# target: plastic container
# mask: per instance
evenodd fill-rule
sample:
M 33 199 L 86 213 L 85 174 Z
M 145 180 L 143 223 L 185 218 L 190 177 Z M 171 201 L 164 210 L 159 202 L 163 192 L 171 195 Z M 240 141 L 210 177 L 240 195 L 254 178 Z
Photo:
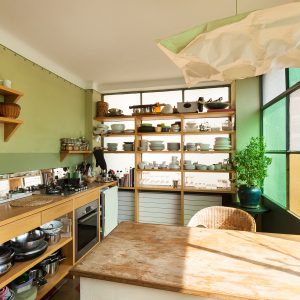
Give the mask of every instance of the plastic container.
M 72 229 L 72 219 L 71 219 L 67 217 L 64 217 L 60 219 L 60 221 L 63 225 L 61 232 L 61 237 L 67 237 L 67 238 L 71 237 Z
M 33 282 L 33 278 L 27 273 L 24 273 L 12 282 L 11 287 L 16 294 L 22 293 L 27 291 L 31 289 L 32 287 Z

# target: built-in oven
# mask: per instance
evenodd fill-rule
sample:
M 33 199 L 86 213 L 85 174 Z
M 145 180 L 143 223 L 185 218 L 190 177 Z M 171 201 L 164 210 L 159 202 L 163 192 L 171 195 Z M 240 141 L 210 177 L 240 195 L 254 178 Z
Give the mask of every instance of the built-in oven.
M 94 245 L 96 245 L 99 240 L 99 217 L 98 200 L 89 203 L 75 210 L 75 223 L 76 251 L 75 255 L 77 260 L 90 250 Z

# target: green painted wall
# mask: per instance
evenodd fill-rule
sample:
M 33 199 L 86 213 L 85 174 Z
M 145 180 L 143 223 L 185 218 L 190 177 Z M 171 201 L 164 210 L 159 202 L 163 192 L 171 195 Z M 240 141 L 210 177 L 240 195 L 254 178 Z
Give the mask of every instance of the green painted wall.
M 255 77 L 242 80 L 238 80 L 236 83 L 236 129 L 237 149 L 239 150 L 245 147 L 249 143 L 251 136 L 259 136 L 260 132 L 260 104 L 259 77 Z
M 71 84 L 51 73 L 17 55 L 10 51 L 0 47 L 0 79 L 10 79 L 12 82 L 12 88 L 22 91 L 24 95 L 19 101 L 21 108 L 21 113 L 19 119 L 23 120 L 24 124 L 18 129 L 8 142 L 3 142 L 3 125 L 0 123 L 0 173 L 14 172 L 38 169 L 72 165 L 82 161 L 82 156 L 70 156 L 61 163 L 59 157 L 59 139 L 63 137 L 77 137 L 86 135 L 86 106 L 85 91 Z

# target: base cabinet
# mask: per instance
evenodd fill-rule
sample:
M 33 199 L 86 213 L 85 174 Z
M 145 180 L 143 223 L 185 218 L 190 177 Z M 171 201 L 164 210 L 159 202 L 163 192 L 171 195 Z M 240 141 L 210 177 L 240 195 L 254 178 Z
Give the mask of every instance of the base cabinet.
M 70 237 L 62 237 L 59 242 L 53 245 L 49 245 L 45 253 L 34 259 L 22 262 L 16 262 L 11 269 L 0 277 L 0 289 L 10 284 L 14 280 L 31 269 L 39 263 L 58 250 L 61 249 L 62 253 L 65 258 L 60 264 L 59 268 L 56 274 L 51 277 L 46 278 L 47 282 L 46 284 L 38 288 L 37 299 L 41 299 L 58 283 L 65 277 L 68 275 L 69 271 L 75 263 L 75 244 L 76 242 L 74 221 L 75 223 L 75 211 L 77 207 L 95 200 L 100 201 L 100 188 L 96 188 L 89 191 L 85 191 L 82 195 L 78 194 L 74 197 L 70 198 L 70 200 L 61 202 L 54 206 L 40 210 L 36 213 L 19 219 L 15 217 L 15 220 L 0 227 L 0 244 L 8 241 L 12 238 L 19 235 L 34 229 L 50 221 L 61 217 L 66 216 L 71 220 L 72 225 Z

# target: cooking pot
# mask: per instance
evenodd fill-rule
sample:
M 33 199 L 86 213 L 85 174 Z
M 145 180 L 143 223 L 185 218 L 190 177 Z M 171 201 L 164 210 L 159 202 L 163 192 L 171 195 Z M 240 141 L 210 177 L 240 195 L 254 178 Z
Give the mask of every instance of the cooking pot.
M 11 242 L 12 246 L 21 250 L 31 250 L 37 248 L 43 241 L 45 237 L 45 235 L 43 231 L 37 229 L 35 230 L 29 231 L 29 232 L 16 237 L 12 239 L 11 238 Z
M 1 275 L 9 271 L 13 265 L 13 259 L 15 254 L 14 250 L 6 246 L 0 246 L 0 275 Z
M 50 277 L 55 275 L 57 272 L 58 271 L 60 262 L 66 259 L 62 254 L 60 250 L 58 250 L 51 255 L 49 256 L 45 259 L 39 264 L 43 269 L 45 271 L 46 277 Z
M 41 226 L 40 227 L 43 232 L 47 234 L 52 235 L 61 231 L 63 226 L 62 222 L 55 220 L 49 222 L 45 224 L 44 224 Z
M 52 234 L 46 234 L 46 239 L 49 245 L 53 245 L 59 242 L 61 238 L 61 231 L 57 232 L 56 232 Z

